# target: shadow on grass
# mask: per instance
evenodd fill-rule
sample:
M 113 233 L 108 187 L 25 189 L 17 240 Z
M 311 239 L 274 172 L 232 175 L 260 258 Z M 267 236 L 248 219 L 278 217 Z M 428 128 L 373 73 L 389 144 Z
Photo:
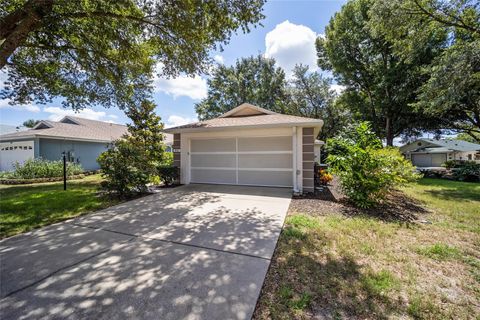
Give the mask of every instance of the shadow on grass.
M 424 191 L 431 196 L 441 199 L 450 200 L 467 200 L 480 201 L 480 183 L 472 182 L 464 182 L 440 179 L 427 178 L 429 179 L 422 179 L 416 183 L 421 186 L 432 187 L 436 188 L 434 189 Z
M 255 315 L 254 319 L 285 318 L 346 319 L 364 319 L 368 318 L 387 319 L 395 315 L 405 313 L 406 306 L 404 302 L 389 297 L 388 293 L 397 288 L 398 280 L 387 272 L 372 273 L 366 271 L 349 256 L 334 256 L 328 255 L 318 261 L 310 256 L 299 254 L 302 246 L 297 244 L 296 253 L 287 255 L 276 252 L 282 259 L 276 256 L 270 268 Z M 299 310 L 292 309 L 292 303 L 287 299 L 294 299 L 306 295 L 310 297 L 309 303 L 301 312 L 302 316 L 298 317 Z M 289 297 L 285 297 L 284 293 L 286 289 L 294 293 Z

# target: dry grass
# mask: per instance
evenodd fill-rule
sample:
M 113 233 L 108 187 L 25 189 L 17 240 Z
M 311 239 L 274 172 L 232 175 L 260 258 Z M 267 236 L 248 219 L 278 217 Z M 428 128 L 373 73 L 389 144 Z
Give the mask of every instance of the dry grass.
M 403 191 L 413 199 L 398 193 L 379 209 L 367 211 L 358 211 L 343 203 L 314 199 L 294 199 L 276 250 L 255 314 L 255 319 L 395 319 L 399 318 L 428 319 L 479 319 L 480 312 L 480 185 L 431 179 L 425 179 Z

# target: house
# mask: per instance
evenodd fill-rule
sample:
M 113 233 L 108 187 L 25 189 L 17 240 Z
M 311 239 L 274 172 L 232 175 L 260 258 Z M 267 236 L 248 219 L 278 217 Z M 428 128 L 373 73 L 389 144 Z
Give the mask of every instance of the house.
M 404 154 L 406 158 L 411 160 L 414 165 L 418 167 L 440 167 L 448 160 L 475 161 L 480 163 L 480 144 L 472 143 L 460 140 L 446 139 L 432 139 L 422 138 L 400 147 L 400 151 Z
M 110 143 L 114 140 L 118 139 L 127 132 L 127 127 L 123 125 L 109 123 L 100 121 L 90 120 L 78 117 L 67 116 L 57 122 L 45 120 L 41 121 L 31 129 L 23 131 L 0 135 L 0 171 L 7 171 L 12 170 L 15 162 L 22 162 L 28 159 L 35 158 L 41 158 L 49 160 L 58 160 L 62 158 L 62 152 L 66 153 L 68 161 L 73 161 L 81 164 L 84 170 L 95 170 L 100 168 L 96 160 L 100 153 L 108 149 Z
M 314 161 L 319 164 L 321 163 L 321 149 L 325 143 L 326 142 L 316 139 L 315 138 L 314 145 Z
M 174 164 L 180 168 L 180 182 L 184 184 L 200 183 L 286 187 L 291 188 L 296 192 L 310 192 L 314 190 L 314 142 L 324 124 L 322 120 L 280 114 L 249 104 L 245 103 L 216 118 L 166 129 L 165 132 L 174 134 L 173 150 L 174 154 Z

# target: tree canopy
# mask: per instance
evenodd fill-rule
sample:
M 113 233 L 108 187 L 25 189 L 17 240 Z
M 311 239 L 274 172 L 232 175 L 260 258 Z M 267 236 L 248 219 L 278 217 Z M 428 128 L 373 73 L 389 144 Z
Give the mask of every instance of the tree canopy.
M 287 109 L 287 97 L 285 73 L 283 69 L 275 66 L 275 60 L 258 55 L 260 56 L 237 59 L 236 65 L 230 66 L 219 65 L 214 71 L 211 78 L 208 81 L 208 96 L 197 104 L 195 106 L 199 119 L 204 120 L 216 117 L 232 109 L 245 102 L 253 104 L 263 108 L 282 113 L 286 113 Z
M 480 132 L 480 2 L 471 0 L 456 0 L 452 1 L 430 0 L 394 0 L 390 1 L 377 1 L 374 7 L 376 28 L 383 31 L 388 39 L 393 43 L 394 51 L 408 61 L 423 53 L 418 48 L 424 48 L 425 44 L 436 38 L 441 41 L 441 46 L 432 62 L 423 68 L 423 72 L 428 79 L 417 91 L 418 96 L 413 106 L 420 112 L 441 119 L 437 124 L 437 129 L 452 129 L 473 135 Z M 408 36 L 401 37 L 402 33 Z
M 258 24 L 263 17 L 261 12 L 264 0 L 196 0 L 192 1 L 92 0 L 79 1 L 71 0 L 4 0 L 0 8 L 0 68 L 9 75 L 5 88 L 1 93 L 1 97 L 22 104 L 31 102 L 46 103 L 57 97 L 64 97 L 64 107 L 79 109 L 98 103 L 105 107 L 116 106 L 123 108 L 138 105 L 150 95 L 152 75 L 158 62 L 163 66 L 162 75 L 174 76 L 180 73 L 192 74 L 206 70 L 209 60 L 209 51 L 227 43 L 232 33 L 239 28 L 248 33 L 250 24 Z
M 419 50 L 423 52 L 409 60 L 405 59 L 393 50 L 393 42 L 385 35 L 385 31 L 378 27 L 373 17 L 376 13 L 372 10 L 375 0 L 353 0 L 344 5 L 340 12 L 336 13 L 326 28 L 325 37 L 319 37 L 317 41 L 318 63 L 324 69 L 332 71 L 337 81 L 346 87 L 341 98 L 357 118 L 371 122 L 374 130 L 381 138 L 385 138 L 388 145 L 392 145 L 394 138 L 400 135 L 430 128 L 437 120 L 430 116 L 426 116 L 416 111 L 411 104 L 415 101 L 416 91 L 427 78 L 422 74 L 421 68 L 432 60 L 441 43 L 435 38 L 429 38 Z

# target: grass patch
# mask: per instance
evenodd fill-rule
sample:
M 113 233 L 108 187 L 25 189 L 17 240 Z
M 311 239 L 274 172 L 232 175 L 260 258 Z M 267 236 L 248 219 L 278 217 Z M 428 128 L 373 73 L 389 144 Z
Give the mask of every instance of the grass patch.
M 438 243 L 433 245 L 425 247 L 420 248 L 416 251 L 420 254 L 435 260 L 445 260 L 458 258 L 462 256 L 461 251 L 456 248 L 442 243 Z
M 98 195 L 98 191 L 101 180 L 100 175 L 92 175 L 80 180 L 67 181 L 67 190 L 63 191 L 63 182 L 45 183 L 15 186 L 7 186 L 3 185 L 0 189 L 0 237 L 2 238 L 25 232 L 42 226 L 54 223 L 80 215 L 90 211 L 94 211 L 108 207 L 117 203 L 119 201 Z
M 424 179 L 402 190 L 429 210 L 416 212 L 420 220 L 425 220 L 430 223 L 408 224 L 360 214 L 351 216 L 345 214 L 349 209 L 338 203 L 334 206 L 326 205 L 321 215 L 316 215 L 314 210 L 302 212 L 297 209 L 289 212 L 254 315 L 255 319 L 449 319 L 480 319 L 480 245 L 480 184 L 432 179 Z M 312 208 L 325 202 L 310 201 Z

